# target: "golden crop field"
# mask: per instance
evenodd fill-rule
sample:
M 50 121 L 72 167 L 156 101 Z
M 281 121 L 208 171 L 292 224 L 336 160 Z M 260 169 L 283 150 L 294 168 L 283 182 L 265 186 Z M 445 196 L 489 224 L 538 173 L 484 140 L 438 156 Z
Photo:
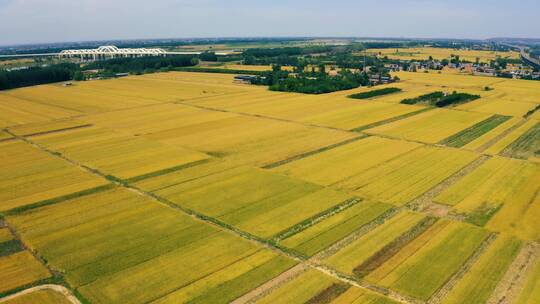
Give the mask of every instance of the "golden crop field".
M 38 261 L 30 253 L 25 251 L 21 251 L 7 256 L 0 256 L 0 292 L 5 292 L 15 288 L 23 286 L 39 280 L 45 279 L 51 276 L 50 272 Z
M 459 56 L 461 60 L 464 60 L 472 62 L 476 62 L 477 57 L 480 62 L 489 62 L 496 59 L 497 57 L 514 59 L 519 58 L 519 53 L 514 51 L 503 52 L 476 50 L 454 49 L 446 48 L 423 47 L 421 48 L 402 48 L 372 49 L 368 49 L 367 53 L 383 56 L 387 56 L 392 59 L 409 60 L 427 60 L 430 56 L 434 59 L 439 60 L 446 59 L 450 59 L 452 55 Z
M 501 303 L 503 297 L 513 303 L 534 303 L 538 298 L 540 241 L 540 172 L 538 111 L 531 112 L 540 102 L 540 82 L 431 72 L 427 73 L 395 73 L 401 80 L 390 85 L 313 95 L 270 91 L 265 87 L 234 83 L 232 74 L 175 72 L 157 73 L 106 80 L 34 86 L 0 92 L 0 299 L 43 284 L 63 285 L 83 303 L 331 303 L 372 304 L 421 303 Z M 447 108 L 401 104 L 401 100 L 439 91 L 478 94 L 482 98 Z M 9 299 L 8 303 L 62 303 L 66 298 L 50 290 L 40 290 Z M 352 94 L 391 86 L 401 88 L 401 92 L 363 100 L 347 98 Z

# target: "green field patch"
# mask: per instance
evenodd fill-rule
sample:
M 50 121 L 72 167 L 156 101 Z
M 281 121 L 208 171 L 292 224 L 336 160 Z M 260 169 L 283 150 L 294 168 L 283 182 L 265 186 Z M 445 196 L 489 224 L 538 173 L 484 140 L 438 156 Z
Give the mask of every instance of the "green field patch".
M 441 141 L 440 144 L 456 148 L 461 147 L 478 138 L 511 118 L 510 116 L 493 115 L 487 119 L 476 124 L 453 135 Z

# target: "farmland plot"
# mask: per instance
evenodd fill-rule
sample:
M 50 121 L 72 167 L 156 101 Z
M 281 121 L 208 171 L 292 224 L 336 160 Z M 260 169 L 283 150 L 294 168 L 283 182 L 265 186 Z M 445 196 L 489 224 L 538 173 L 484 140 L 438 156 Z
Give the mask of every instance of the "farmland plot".
M 345 292 L 331 302 L 331 304 L 396 304 L 400 302 L 398 302 L 383 296 L 374 293 L 365 289 L 361 289 L 353 286 Z
M 489 114 L 467 112 L 444 109 L 435 109 L 401 120 L 366 130 L 367 133 L 382 135 L 429 143 L 436 143 L 446 138 L 488 118 Z
M 86 172 L 72 165 L 65 161 L 50 155 L 26 143 L 19 141 L 0 142 L 0 160 L 2 167 L 0 174 L 0 211 L 4 211 L 89 189 L 107 184 L 106 180 Z
M 350 234 L 365 225 L 371 222 L 388 210 L 391 209 L 391 205 L 386 204 L 363 201 L 352 206 L 332 216 L 325 219 L 320 222 L 281 241 L 280 245 L 290 248 L 299 253 L 306 256 L 310 256 L 322 250 Z
M 488 223 L 486 227 L 499 231 L 509 232 L 526 239 L 537 239 L 540 235 L 540 231 L 537 227 L 536 220 L 540 213 L 540 206 L 535 200 L 539 186 L 537 182 L 540 178 L 540 169 L 538 165 L 524 161 L 496 157 L 489 160 L 435 198 L 435 201 L 453 206 L 454 210 L 459 213 L 465 213 L 470 222 L 480 225 Z
M 442 182 L 447 178 L 461 169 L 474 160 L 479 156 L 471 152 L 431 147 L 425 147 L 421 147 L 389 161 L 378 166 L 370 168 L 340 183 L 336 184 L 336 188 L 351 191 L 365 198 L 401 206 L 411 201 L 433 187 Z
M 228 224 L 264 238 L 268 238 L 294 225 L 348 200 L 350 196 L 336 191 L 324 188 L 320 186 L 258 169 L 245 167 L 240 167 L 200 177 L 194 176 L 186 182 L 180 181 L 173 185 L 153 192 L 181 206 L 221 220 Z M 149 180 L 138 184 L 142 189 L 151 190 L 145 185 L 153 182 Z M 163 178 L 171 180 L 172 176 Z
M 77 115 L 79 112 L 62 108 L 33 102 L 11 96 L 5 93 L 0 93 L 0 128 L 11 126 L 36 122 L 43 122 L 56 119 Z
M 61 120 L 57 120 L 46 122 L 42 122 L 20 125 L 8 128 L 10 132 L 20 136 L 29 136 L 43 134 L 47 133 L 58 132 L 80 128 L 85 127 L 90 125 L 80 120 L 74 119 L 63 119 Z
M 322 185 L 327 186 L 343 181 L 370 168 L 383 163 L 421 146 L 421 144 L 389 139 L 372 136 L 357 141 L 289 163 L 279 167 L 273 170 L 302 179 Z
M 370 258 L 405 232 L 410 229 L 423 220 L 424 216 L 419 214 L 407 212 L 401 212 L 381 225 L 355 240 L 324 261 L 326 264 L 348 275 L 354 275 L 354 270 Z
M 439 143 L 452 147 L 462 147 L 492 130 L 493 129 L 507 121 L 511 117 L 507 116 L 493 115 L 487 119 L 478 123 L 473 126 L 455 134 L 447 138 Z
M 100 170 L 105 173 L 124 179 L 142 176 L 146 174 L 201 161 L 207 159 L 207 155 L 195 151 L 163 145 L 143 138 L 125 135 L 105 129 L 93 127 L 89 128 L 79 129 L 68 132 L 46 134 L 33 138 L 34 141 L 79 162 Z
M 6 256 L 0 256 L 0 293 L 6 292 L 15 288 L 29 284 L 50 277 L 51 275 L 47 269 L 26 250 Z
M 479 259 L 444 299 L 443 303 L 447 304 L 454 303 L 463 303 L 467 302 L 474 303 L 486 303 L 489 297 L 496 287 L 498 282 L 504 275 L 506 271 L 518 253 L 522 245 L 520 241 L 506 235 L 501 235 L 492 243 Z
M 530 130 L 534 130 L 535 127 L 539 122 L 533 119 L 529 119 L 529 120 L 513 130 L 503 138 L 487 149 L 485 152 L 489 154 L 499 154 L 509 147 L 515 142 L 519 139 L 526 134 L 528 134 L 518 146 L 524 146 L 526 147 L 525 151 L 528 151 L 527 147 L 532 148 L 531 144 L 535 143 L 535 133 L 538 133 L 538 131 L 532 131 L 529 133 Z M 512 151 L 506 151 L 507 153 Z
M 459 106 L 456 108 L 460 109 L 476 112 L 492 114 L 497 114 L 501 115 L 508 116 L 520 117 L 524 115 L 529 111 L 535 108 L 537 104 L 530 102 L 518 102 L 506 100 L 495 97 L 490 97 L 486 98 L 482 98 Z
M 255 302 L 258 304 L 283 303 L 299 304 L 304 303 L 310 303 L 310 300 L 322 293 L 329 288 L 337 288 L 333 286 L 339 286 L 339 281 L 316 270 L 308 270 L 297 277 L 281 286 L 267 296 Z M 345 290 L 349 287 L 345 285 Z M 339 292 L 336 296 L 335 297 L 339 296 Z
M 215 155 L 219 155 L 234 162 L 259 166 L 264 166 L 305 153 L 313 151 L 357 137 L 359 135 L 348 132 L 314 127 L 293 123 L 255 117 L 235 115 L 234 117 L 226 118 L 209 122 L 205 122 L 154 133 L 145 137 L 171 145 L 185 147 Z
M 540 120 L 535 125 L 513 142 L 504 149 L 501 153 L 501 155 L 518 158 L 525 159 L 535 159 L 540 160 Z
M 394 260 L 387 261 L 388 265 L 383 264 L 381 269 L 376 271 L 369 279 L 381 285 L 420 299 L 426 300 L 445 283 L 474 252 L 488 236 L 488 231 L 472 226 L 452 221 L 443 228 L 424 244 L 418 245 L 413 242 L 426 242 L 421 236 L 411 243 L 409 247 L 403 249 L 408 254 L 399 254 L 394 256 Z M 417 251 L 413 249 L 419 247 Z
M 8 221 L 19 231 L 23 240 L 47 259 L 51 267 L 64 272 L 69 283 L 76 288 L 89 301 L 99 303 L 138 303 L 158 300 L 166 296 L 174 302 L 179 299 L 186 301 L 211 298 L 217 295 L 222 295 L 217 302 L 228 302 L 294 265 L 291 261 L 266 250 L 255 247 L 252 243 L 197 221 L 175 210 L 123 189 L 117 188 L 111 190 L 47 206 L 25 213 L 8 217 Z
M 485 146 L 490 144 L 490 142 L 494 141 L 499 136 L 514 126 L 522 120 L 518 117 L 514 117 L 500 124 L 486 133 L 476 138 L 463 146 L 463 148 L 477 151 L 481 152 L 481 151 L 485 150 Z

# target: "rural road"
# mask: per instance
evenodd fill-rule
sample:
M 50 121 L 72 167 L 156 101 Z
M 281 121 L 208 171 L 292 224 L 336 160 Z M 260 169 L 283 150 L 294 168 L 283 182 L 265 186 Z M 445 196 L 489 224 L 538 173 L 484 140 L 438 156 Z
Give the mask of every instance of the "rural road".
M 64 286 L 51 284 L 47 284 L 45 285 L 41 285 L 26 289 L 17 293 L 10 295 L 0 299 L 0 303 L 3 303 L 14 298 L 37 291 L 44 290 L 51 290 L 60 293 L 64 295 L 68 301 L 74 304 L 81 304 L 81 302 L 66 288 Z

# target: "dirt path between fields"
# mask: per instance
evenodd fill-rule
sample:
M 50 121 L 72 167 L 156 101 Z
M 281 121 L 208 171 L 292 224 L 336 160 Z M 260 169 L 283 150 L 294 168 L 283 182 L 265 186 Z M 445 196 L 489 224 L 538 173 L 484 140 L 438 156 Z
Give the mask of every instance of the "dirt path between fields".
M 529 271 L 532 270 L 533 266 L 538 258 L 540 258 L 540 245 L 536 243 L 529 243 L 524 245 L 508 269 L 503 277 L 499 282 L 497 286 L 488 300 L 486 304 L 505 304 L 514 303 L 518 296 L 526 281 Z
M 63 286 L 51 284 L 45 284 L 47 285 L 42 285 L 29 288 L 19 292 L 5 297 L 0 299 L 0 303 L 3 303 L 21 296 L 35 292 L 43 290 L 50 290 L 61 294 L 70 302 L 74 304 L 83 304 L 71 293 L 72 292 Z

